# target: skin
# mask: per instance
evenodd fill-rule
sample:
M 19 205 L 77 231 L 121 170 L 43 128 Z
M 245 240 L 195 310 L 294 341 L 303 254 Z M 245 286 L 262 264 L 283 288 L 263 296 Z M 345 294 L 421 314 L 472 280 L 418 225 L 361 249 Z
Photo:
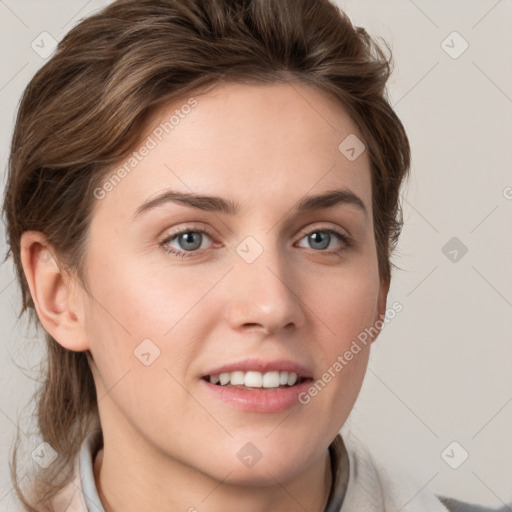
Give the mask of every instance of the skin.
M 45 329 L 66 349 L 91 352 L 91 366 L 97 389 L 104 444 L 94 462 L 95 481 L 106 512 L 153 510 L 214 511 L 323 511 L 331 483 L 328 447 L 349 415 L 364 380 L 371 343 L 367 344 L 310 403 L 277 413 L 247 412 L 211 398 L 201 386 L 200 376 L 219 365 L 249 357 L 286 358 L 305 364 L 318 380 L 364 329 L 384 316 L 388 289 L 379 278 L 372 218 L 370 161 L 367 152 L 350 162 L 337 148 L 349 134 L 361 135 L 343 108 L 319 90 L 302 84 L 243 85 L 226 83 L 196 97 L 198 104 L 111 192 L 95 203 L 85 264 L 89 294 L 51 258 L 41 257 L 49 247 L 41 233 L 25 232 L 22 238 L 22 262 L 39 317 Z M 171 202 L 133 218 L 134 211 L 143 203 L 166 189 L 220 196 L 240 204 L 240 213 L 207 212 Z M 349 189 L 360 197 L 368 212 L 367 218 L 356 206 L 343 202 L 327 209 L 298 214 L 292 208 L 305 196 L 341 188 Z M 193 256 L 183 259 L 165 252 L 160 242 L 182 227 L 207 230 Z M 356 246 L 348 247 L 333 234 L 326 249 L 306 233 L 333 228 L 352 238 Z M 147 367 L 132 353 L 146 337 L 159 347 L 160 355 Z M 262 246 L 263 253 L 249 265 L 235 250 L 250 235 Z M 263 457 L 249 469 L 236 456 L 245 442 L 253 442 Z M 161 108 L 150 121 L 151 130 L 187 101 Z M 178 236 L 166 246 L 186 252 Z

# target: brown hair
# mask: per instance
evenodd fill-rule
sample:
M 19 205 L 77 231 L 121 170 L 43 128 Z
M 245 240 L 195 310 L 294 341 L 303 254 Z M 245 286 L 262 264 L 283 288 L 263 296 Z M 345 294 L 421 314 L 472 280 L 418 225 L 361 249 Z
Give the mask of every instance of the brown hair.
M 299 82 L 315 86 L 340 101 L 361 132 L 371 163 L 374 228 L 380 278 L 389 285 L 392 265 L 390 261 L 403 224 L 398 192 L 410 166 L 410 148 L 404 128 L 389 103 L 385 87 L 392 70 L 391 50 L 388 57 L 362 27 L 354 27 L 348 17 L 330 0 L 119 0 L 75 26 L 59 44 L 54 56 L 37 72 L 25 90 L 19 108 L 12 141 L 4 205 L 9 246 L 5 260 L 12 254 L 22 295 L 21 315 L 28 310 L 31 320 L 39 324 L 20 259 L 20 235 L 27 230 L 42 231 L 61 265 L 78 277 L 86 289 L 83 272 L 88 230 L 95 200 L 94 192 L 110 169 L 134 147 L 151 112 L 162 105 L 201 91 L 222 81 L 246 83 Z M 50 501 L 70 477 L 62 471 L 74 458 L 91 425 L 99 422 L 96 391 L 88 360 L 90 353 L 67 351 L 45 331 L 47 361 L 40 387 L 32 398 L 39 434 L 60 454 L 56 462 L 32 479 L 39 482 L 37 493 L 30 493 L 38 503 L 31 502 L 23 493 L 17 473 L 18 434 L 11 461 L 11 475 L 17 495 L 29 511 L 53 510 Z

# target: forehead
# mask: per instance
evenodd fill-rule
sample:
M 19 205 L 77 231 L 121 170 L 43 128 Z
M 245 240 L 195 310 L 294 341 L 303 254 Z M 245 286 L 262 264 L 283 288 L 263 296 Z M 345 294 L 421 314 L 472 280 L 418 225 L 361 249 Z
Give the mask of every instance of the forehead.
M 147 121 L 145 130 L 133 153 L 114 166 L 105 176 L 104 183 L 115 174 L 122 174 L 122 179 L 116 179 L 103 200 L 97 205 L 97 211 L 114 209 L 132 213 L 142 202 L 166 189 L 223 196 L 253 207 L 268 202 L 296 201 L 309 192 L 321 192 L 331 188 L 348 188 L 361 197 L 369 212 L 371 208 L 371 181 L 369 161 L 366 150 L 355 159 L 347 158 L 345 141 L 356 142 L 362 138 L 355 124 L 341 105 L 318 88 L 302 84 L 271 84 L 253 85 L 224 83 L 203 94 L 187 97 L 159 107 Z

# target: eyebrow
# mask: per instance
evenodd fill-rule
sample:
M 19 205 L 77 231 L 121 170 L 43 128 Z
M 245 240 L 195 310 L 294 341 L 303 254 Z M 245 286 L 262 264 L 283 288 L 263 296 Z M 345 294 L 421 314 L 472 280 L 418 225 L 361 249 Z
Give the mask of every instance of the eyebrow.
M 133 216 L 134 219 L 146 212 L 170 202 L 181 204 L 208 212 L 217 212 L 235 215 L 240 211 L 239 205 L 231 200 L 215 196 L 199 195 L 185 192 L 169 190 L 152 199 L 147 201 L 138 207 Z M 303 198 L 295 208 L 296 213 L 303 213 L 311 211 L 326 209 L 339 204 L 348 204 L 356 206 L 367 218 L 369 216 L 365 205 L 361 198 L 348 189 L 338 189 Z

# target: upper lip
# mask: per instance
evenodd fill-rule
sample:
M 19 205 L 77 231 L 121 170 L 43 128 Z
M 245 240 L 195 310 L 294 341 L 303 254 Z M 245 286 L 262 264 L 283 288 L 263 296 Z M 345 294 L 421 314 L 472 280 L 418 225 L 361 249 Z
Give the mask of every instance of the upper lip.
M 274 371 L 286 371 L 296 373 L 298 377 L 304 378 L 312 378 L 310 370 L 306 366 L 288 359 L 262 360 L 264 359 L 251 358 L 225 364 L 221 366 L 212 369 L 203 374 L 201 378 L 214 375 L 218 375 L 222 373 L 230 373 L 234 371 L 242 371 L 246 372 L 251 371 L 257 371 L 263 373 Z

